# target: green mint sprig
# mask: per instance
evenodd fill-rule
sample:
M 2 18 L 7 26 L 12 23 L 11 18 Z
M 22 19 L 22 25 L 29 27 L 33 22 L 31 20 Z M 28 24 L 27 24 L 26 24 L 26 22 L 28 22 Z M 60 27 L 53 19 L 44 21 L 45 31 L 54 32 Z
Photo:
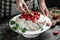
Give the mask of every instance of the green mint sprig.
M 14 27 L 12 27 L 13 30 L 17 30 L 17 29 L 19 25 L 17 22 Z
M 13 21 L 10 21 L 11 26 L 12 25 L 15 24 L 15 21 L 11 20 Z
M 26 28 L 22 29 L 23 34 L 25 31 L 26 33 Z
M 59 40 L 60 40 L 60 38 L 56 39 Z

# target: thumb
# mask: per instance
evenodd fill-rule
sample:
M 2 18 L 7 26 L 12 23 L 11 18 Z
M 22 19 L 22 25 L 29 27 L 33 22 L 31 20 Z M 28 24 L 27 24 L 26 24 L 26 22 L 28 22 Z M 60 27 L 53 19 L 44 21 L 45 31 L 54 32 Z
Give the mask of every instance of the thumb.
M 24 1 L 23 4 L 27 10 L 28 11 L 29 11 L 28 7 Z

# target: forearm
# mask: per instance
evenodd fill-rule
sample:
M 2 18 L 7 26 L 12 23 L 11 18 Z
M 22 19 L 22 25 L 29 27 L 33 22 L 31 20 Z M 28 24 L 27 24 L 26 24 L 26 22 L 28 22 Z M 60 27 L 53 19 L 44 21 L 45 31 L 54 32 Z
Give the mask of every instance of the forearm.
M 48 15 L 48 10 L 46 6 L 45 0 L 39 0 L 39 6 L 41 10 L 44 15 Z
M 45 10 L 46 7 L 47 9 L 45 2 L 45 0 L 39 0 L 39 5 L 40 9 Z

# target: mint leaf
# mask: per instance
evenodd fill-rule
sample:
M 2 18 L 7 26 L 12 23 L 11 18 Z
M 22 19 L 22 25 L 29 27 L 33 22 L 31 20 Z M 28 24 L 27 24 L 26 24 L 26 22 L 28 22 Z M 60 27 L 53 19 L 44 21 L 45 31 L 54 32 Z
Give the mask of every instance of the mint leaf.
M 26 30 L 26 28 L 25 28 L 22 30 L 23 34 Z
M 60 15 L 60 11 L 58 14 Z
M 41 32 L 43 29 L 44 28 L 41 28 Z
M 60 38 L 56 39 L 59 40 L 60 40 Z
M 52 13 L 55 13 L 55 10 L 52 10 Z
M 40 29 L 42 28 L 40 27 L 39 27 Z
M 60 11 L 55 11 L 58 13 L 60 13 Z
M 57 11 L 59 17 L 60 19 L 60 11 Z
M 56 13 L 55 12 L 54 8 L 53 10 L 51 10 L 52 13 Z
M 17 30 L 17 29 L 19 25 L 20 24 L 16 23 L 16 26 L 12 27 L 12 29 Z
M 20 24 L 16 23 L 16 27 L 20 26 L 18 25 Z
M 11 28 L 14 30 L 17 30 L 18 27 L 15 26 Z
M 15 21 L 12 20 L 10 23 L 11 23 L 11 25 L 15 24 Z

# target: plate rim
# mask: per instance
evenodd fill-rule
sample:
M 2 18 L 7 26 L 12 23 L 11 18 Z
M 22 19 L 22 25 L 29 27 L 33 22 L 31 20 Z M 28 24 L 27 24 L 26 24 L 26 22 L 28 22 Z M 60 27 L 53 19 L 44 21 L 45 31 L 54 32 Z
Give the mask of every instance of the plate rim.
M 48 18 L 49 19 L 51 23 L 49 24 L 51 24 L 48 28 L 48 29 L 47 29 L 43 31 L 38 31 L 41 29 L 39 29 L 35 31 L 31 31 L 27 32 L 27 30 L 25 33 L 19 32 L 16 31 L 11 28 L 10 21 L 14 19 L 13 18 L 15 18 L 21 15 L 17 15 L 15 16 L 11 19 L 10 18 L 9 24 L 10 28 L 15 32 L 22 34 L 37 34 L 42 33 L 48 30 L 49 29 L 50 29 L 50 28 L 52 24 L 51 20 L 50 18 L 46 16 L 46 18 Z M 37 31 L 39 32 L 36 32 Z

